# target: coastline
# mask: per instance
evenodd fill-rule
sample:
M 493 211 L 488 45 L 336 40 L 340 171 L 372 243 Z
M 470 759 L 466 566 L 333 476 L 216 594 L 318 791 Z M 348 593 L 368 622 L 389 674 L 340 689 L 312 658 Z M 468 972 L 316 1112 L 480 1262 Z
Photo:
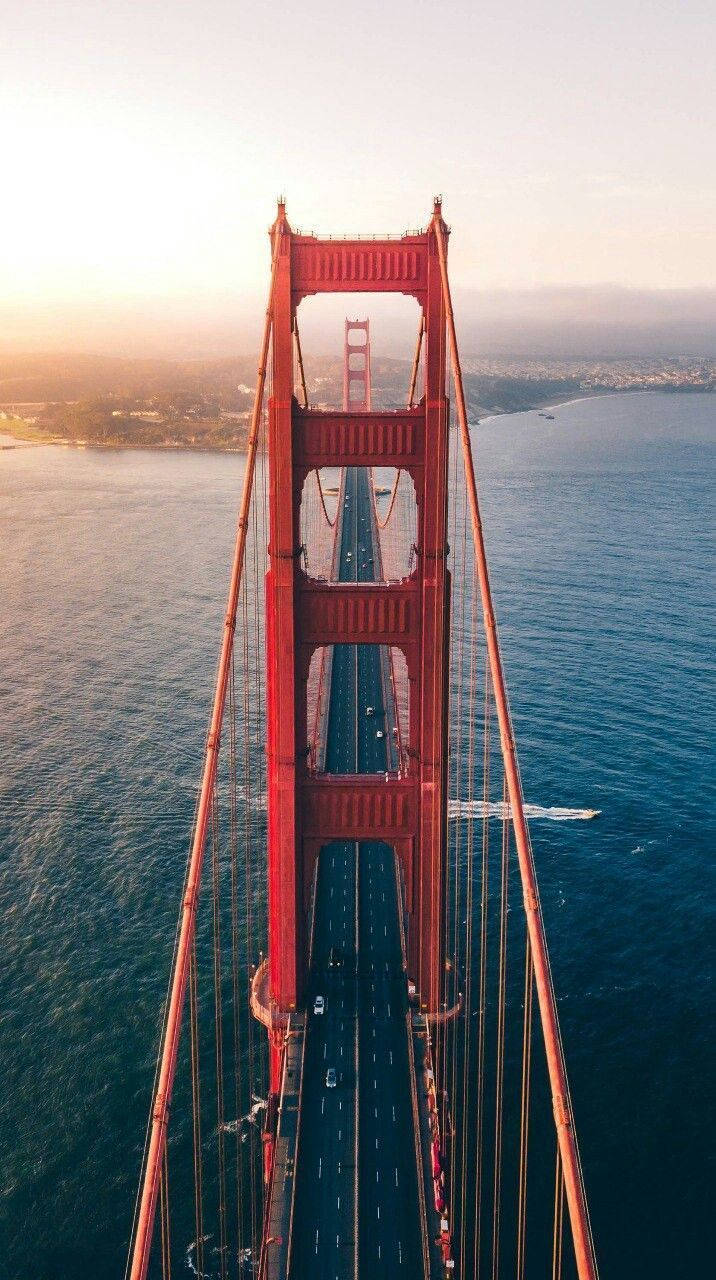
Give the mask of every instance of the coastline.
M 187 442 L 153 443 L 128 440 L 105 442 L 45 435 L 20 418 L 0 420 L 0 452 L 20 448 L 52 447 L 122 451 L 135 450 L 157 452 L 180 452 L 235 454 L 246 456 L 246 447 L 193 444 Z M 477 412 L 471 422 L 471 426 L 477 426 L 507 416 L 531 413 L 543 413 L 565 406 L 599 398 L 612 398 L 625 395 L 634 396 L 653 394 L 694 394 L 693 390 L 654 388 L 626 388 L 618 390 L 598 390 L 577 396 L 567 394 L 536 401 L 527 408 L 485 409 L 478 406 Z M 711 394 L 706 389 L 702 394 Z
M 139 441 L 109 442 L 92 441 L 40 435 L 29 425 L 25 435 L 21 429 L 11 430 L 7 421 L 2 421 L 0 425 L 0 452 L 16 449 L 51 447 L 109 451 L 132 451 L 213 453 L 246 455 L 246 448 L 197 445 L 181 442 L 164 444 L 146 443 Z
M 479 416 L 472 425 L 476 425 L 506 416 L 536 412 L 540 413 L 568 405 L 599 398 L 612 398 L 624 395 L 636 396 L 650 394 L 659 394 L 661 389 L 637 388 L 633 389 L 626 388 L 619 390 L 612 390 L 598 391 L 578 396 L 567 395 L 563 398 L 550 398 L 549 402 L 537 402 L 527 408 L 515 410 L 494 410 L 486 411 L 484 416 Z M 677 392 L 669 392 L 669 394 L 680 394 Z

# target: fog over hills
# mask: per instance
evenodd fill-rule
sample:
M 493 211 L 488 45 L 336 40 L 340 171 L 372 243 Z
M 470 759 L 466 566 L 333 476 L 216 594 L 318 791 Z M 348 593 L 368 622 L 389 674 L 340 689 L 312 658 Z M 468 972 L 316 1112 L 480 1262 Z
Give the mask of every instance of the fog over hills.
M 673 355 L 716 357 L 716 289 L 640 290 L 604 285 L 494 291 L 454 290 L 461 349 L 465 355 L 536 356 L 546 358 L 602 358 Z M 186 359 L 249 355 L 257 350 L 265 302 L 260 296 L 240 296 L 238 290 L 217 295 L 113 299 L 99 297 L 91 304 L 0 305 L 0 353 L 90 352 L 114 356 Z M 304 302 L 298 315 L 305 344 L 321 356 L 341 350 L 343 317 L 370 314 L 374 349 L 384 356 L 408 356 L 414 340 L 417 309 L 413 300 L 395 296 L 334 295 Z
M 716 356 L 716 289 L 639 291 L 612 286 L 542 288 L 517 292 L 457 294 L 456 303 L 460 310 L 463 348 L 468 351 L 517 356 L 533 355 L 556 358 L 616 358 L 626 356 L 660 356 L 683 354 L 711 357 Z

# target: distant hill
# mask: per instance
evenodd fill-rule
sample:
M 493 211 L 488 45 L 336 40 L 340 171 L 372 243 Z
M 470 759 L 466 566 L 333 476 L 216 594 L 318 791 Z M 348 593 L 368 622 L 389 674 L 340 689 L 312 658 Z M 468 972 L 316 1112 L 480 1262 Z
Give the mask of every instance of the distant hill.
M 5 416 L 0 428 L 28 438 L 120 447 L 179 447 L 241 450 L 245 448 L 256 379 L 255 356 L 196 360 L 136 359 L 98 355 L 51 355 L 0 356 L 0 410 Z M 576 363 L 541 360 L 494 360 L 473 358 L 465 361 L 465 389 L 471 418 L 541 407 L 581 395 L 616 390 L 711 390 L 716 379 L 716 362 L 673 360 Z M 398 408 L 406 403 L 411 366 L 408 360 L 374 358 L 372 362 L 373 402 L 378 409 Z M 310 402 L 319 407 L 338 406 L 342 401 L 343 358 L 306 357 L 306 375 Z
M 232 391 L 240 384 L 254 386 L 256 371 L 256 357 L 238 357 L 210 360 L 134 359 L 97 355 L 57 354 L 33 354 L 29 355 L 0 355 L 0 403 L 11 401 L 24 402 L 77 399 L 91 396 L 148 397 L 178 390 L 220 393 L 231 399 Z

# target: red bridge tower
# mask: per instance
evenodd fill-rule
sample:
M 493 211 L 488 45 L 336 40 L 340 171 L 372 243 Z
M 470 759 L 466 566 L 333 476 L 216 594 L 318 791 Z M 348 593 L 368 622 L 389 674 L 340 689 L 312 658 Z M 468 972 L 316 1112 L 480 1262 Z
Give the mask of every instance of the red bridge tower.
M 345 324 L 343 405 L 344 411 L 371 411 L 371 382 L 369 320 L 353 321 L 346 319 Z M 364 334 L 364 342 L 351 340 L 355 332 Z
M 425 1010 L 438 1010 L 443 996 L 447 766 L 449 576 L 446 564 L 448 409 L 445 384 L 446 314 L 435 225 L 397 240 L 322 240 L 292 233 L 282 202 L 270 234 L 276 259 L 273 299 L 273 395 L 269 405 L 270 530 L 266 588 L 269 907 L 269 989 L 272 1023 L 278 1036 L 289 1013 L 302 1003 L 308 957 L 308 917 L 316 862 L 321 847 L 333 840 L 382 840 L 397 850 L 404 882 L 409 967 Z M 294 395 L 293 332 L 296 309 L 306 295 L 336 293 L 399 292 L 417 299 L 424 323 L 424 394 L 419 404 L 399 411 L 377 412 L 371 409 L 366 375 L 370 356 L 368 322 L 346 322 L 346 352 L 364 354 L 363 370 L 351 375 L 364 399 L 347 394 L 343 410 L 329 411 L 301 407 Z M 389 583 L 328 583 L 307 577 L 300 563 L 299 515 L 304 481 L 312 469 L 325 467 L 374 466 L 401 468 L 412 477 L 417 507 L 417 553 L 411 576 Z M 328 775 L 311 771 L 307 729 L 307 679 L 314 649 L 339 643 L 395 645 L 406 657 L 410 694 L 408 769 L 387 775 Z M 366 341 L 353 345 L 349 340 L 353 329 L 362 329 Z

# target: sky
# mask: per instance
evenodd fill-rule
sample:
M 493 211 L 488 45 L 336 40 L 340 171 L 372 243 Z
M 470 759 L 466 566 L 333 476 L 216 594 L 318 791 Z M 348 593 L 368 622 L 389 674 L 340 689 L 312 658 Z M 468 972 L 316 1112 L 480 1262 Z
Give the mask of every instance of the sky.
M 5 343 L 33 342 L 33 334 L 71 338 L 94 314 L 98 325 L 144 323 L 206 326 L 222 315 L 252 317 L 262 306 L 268 267 L 267 229 L 283 192 L 292 226 L 323 234 L 398 232 L 426 223 L 435 193 L 442 193 L 451 234 L 451 275 L 463 295 L 528 296 L 534 291 L 602 286 L 641 291 L 716 290 L 716 7 L 711 0 L 498 0 L 367 0 L 356 6 L 312 0 L 300 4 L 238 0 L 0 0 L 0 127 L 3 198 L 0 204 L 0 315 Z

